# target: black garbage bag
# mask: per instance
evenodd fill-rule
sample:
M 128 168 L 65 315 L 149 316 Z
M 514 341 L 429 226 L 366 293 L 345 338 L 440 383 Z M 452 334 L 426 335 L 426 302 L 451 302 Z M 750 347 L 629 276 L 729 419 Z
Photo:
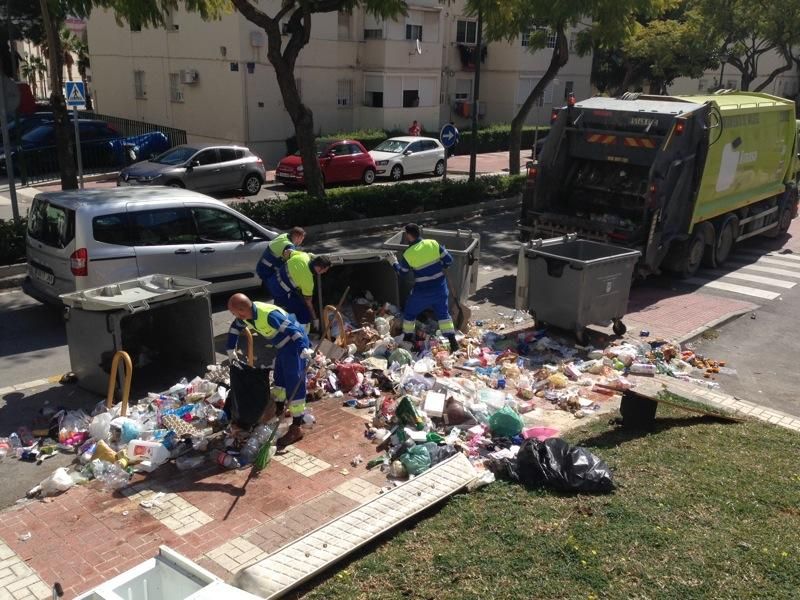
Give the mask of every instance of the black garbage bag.
M 269 379 L 270 369 L 264 366 L 252 367 L 242 361 L 232 361 L 230 368 L 230 378 L 231 388 L 223 409 L 231 421 L 238 426 L 247 429 L 257 424 L 259 420 L 271 402 Z
M 497 476 L 517 481 L 529 487 L 546 487 L 560 491 L 587 492 L 611 492 L 615 487 L 610 469 L 606 463 L 584 448 L 571 446 L 561 438 L 551 438 L 541 442 L 535 439 L 528 439 L 522 444 L 515 460 L 495 461 L 489 465 Z

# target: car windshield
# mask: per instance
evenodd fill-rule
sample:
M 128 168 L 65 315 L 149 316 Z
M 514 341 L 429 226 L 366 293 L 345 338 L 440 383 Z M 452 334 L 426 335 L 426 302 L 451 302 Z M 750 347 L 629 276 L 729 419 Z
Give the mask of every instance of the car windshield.
M 185 163 L 187 161 L 197 152 L 196 148 L 181 146 L 169 150 L 160 155 L 152 160 L 152 162 L 168 165 L 177 165 Z
M 375 151 L 394 153 L 402 153 L 406 148 L 410 142 L 394 139 L 389 139 L 384 141 L 374 148 Z
M 23 135 L 21 138 L 23 142 L 38 144 L 52 141 L 54 131 L 52 125 L 43 125 L 34 128 Z

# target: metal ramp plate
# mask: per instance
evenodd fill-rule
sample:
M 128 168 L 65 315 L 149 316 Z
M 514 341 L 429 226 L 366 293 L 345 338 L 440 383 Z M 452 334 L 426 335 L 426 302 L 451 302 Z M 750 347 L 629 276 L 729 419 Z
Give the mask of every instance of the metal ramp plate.
M 278 598 L 303 582 L 315 576 L 373 539 L 460 490 L 475 478 L 476 472 L 467 458 L 459 453 L 412 479 L 360 506 L 287 545 L 255 564 L 241 571 L 232 583 L 239 588 L 266 599 Z

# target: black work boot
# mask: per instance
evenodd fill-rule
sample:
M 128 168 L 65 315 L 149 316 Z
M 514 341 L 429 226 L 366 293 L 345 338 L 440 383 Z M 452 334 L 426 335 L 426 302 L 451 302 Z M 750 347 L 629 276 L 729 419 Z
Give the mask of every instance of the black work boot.
M 454 353 L 461 349 L 456 338 L 454 334 L 451 334 L 446 336 L 449 342 L 450 347 L 450 351 Z

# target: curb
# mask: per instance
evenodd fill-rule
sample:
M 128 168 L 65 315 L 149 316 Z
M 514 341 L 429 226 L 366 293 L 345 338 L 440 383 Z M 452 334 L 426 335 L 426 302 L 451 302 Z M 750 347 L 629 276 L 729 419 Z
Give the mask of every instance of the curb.
M 379 217 L 368 219 L 345 221 L 305 227 L 308 236 L 312 236 L 316 239 L 328 239 L 334 237 L 347 237 L 358 234 L 363 234 L 403 225 L 413 219 L 416 223 L 428 223 L 443 219 L 450 219 L 479 214 L 491 214 L 499 212 L 504 212 L 510 208 L 516 208 L 521 202 L 523 195 L 519 195 L 494 201 L 467 205 L 459 207 L 399 215 L 388 217 Z
M 723 325 L 735 320 L 748 313 L 754 312 L 758 309 L 744 309 L 728 313 L 719 318 L 709 322 L 678 339 L 677 342 L 682 345 L 692 341 L 701 336 L 706 331 Z

